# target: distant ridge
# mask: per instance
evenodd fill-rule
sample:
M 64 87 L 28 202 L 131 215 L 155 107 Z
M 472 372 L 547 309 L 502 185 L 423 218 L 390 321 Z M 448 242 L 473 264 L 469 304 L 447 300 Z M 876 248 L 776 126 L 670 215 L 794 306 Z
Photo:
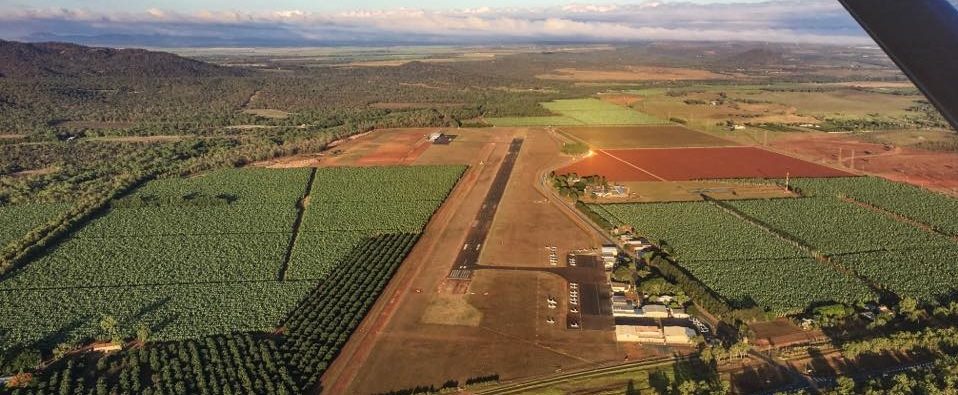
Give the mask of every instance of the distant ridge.
M 74 44 L 50 42 L 46 43 L 25 43 L 0 40 L 0 78 L 38 78 L 59 76 L 66 77 L 101 76 L 130 77 L 195 77 L 232 76 L 248 74 L 246 70 L 224 67 L 185 58 L 170 53 L 150 51 L 141 49 L 120 49 L 82 46 Z

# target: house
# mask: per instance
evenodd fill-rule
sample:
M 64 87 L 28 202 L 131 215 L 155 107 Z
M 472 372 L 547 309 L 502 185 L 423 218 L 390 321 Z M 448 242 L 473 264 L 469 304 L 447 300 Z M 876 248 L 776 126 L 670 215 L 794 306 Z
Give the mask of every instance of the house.
M 437 131 L 432 133 L 427 137 L 427 138 L 429 142 L 434 143 L 441 139 L 443 137 L 443 133 L 441 131 Z
M 646 325 L 615 325 L 616 341 L 621 342 L 655 343 L 660 344 L 664 343 L 665 340 L 662 332 L 658 326 Z
M 664 305 L 648 304 L 641 307 L 641 315 L 639 316 L 650 318 L 669 318 L 669 313 L 668 308 Z
M 694 329 L 682 326 L 665 326 L 663 329 L 666 344 L 691 344 L 696 335 L 696 333 Z

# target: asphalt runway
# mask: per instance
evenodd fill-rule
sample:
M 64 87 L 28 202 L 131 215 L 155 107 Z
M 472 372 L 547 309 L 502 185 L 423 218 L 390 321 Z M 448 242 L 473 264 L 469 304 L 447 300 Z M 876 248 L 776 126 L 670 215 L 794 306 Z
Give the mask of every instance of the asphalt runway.
M 491 228 L 494 217 L 509 180 L 523 142 L 522 138 L 515 138 L 511 143 L 507 155 L 505 156 L 479 211 L 467 236 L 463 246 L 454 262 L 448 278 L 455 280 L 470 280 L 478 263 L 482 247 Z

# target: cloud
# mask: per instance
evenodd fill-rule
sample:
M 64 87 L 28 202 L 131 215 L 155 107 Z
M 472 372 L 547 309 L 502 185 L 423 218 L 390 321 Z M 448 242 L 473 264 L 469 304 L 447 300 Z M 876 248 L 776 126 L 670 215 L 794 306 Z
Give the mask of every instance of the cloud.
M 0 10 L 0 37 L 11 39 L 36 39 L 64 37 L 89 41 L 130 41 L 134 44 L 151 45 L 143 40 L 174 42 L 178 38 L 185 42 L 178 45 L 221 43 L 232 45 L 296 45 L 366 43 L 474 43 L 562 41 L 567 42 L 623 42 L 653 40 L 758 41 L 796 43 L 863 44 L 872 42 L 834 0 L 771 0 L 762 2 L 708 4 L 648 1 L 635 4 L 570 4 L 561 6 L 533 8 L 494 8 L 486 7 L 452 10 L 430 10 L 403 8 L 322 13 L 299 10 L 279 10 L 263 12 L 207 11 L 188 13 L 152 8 L 139 13 L 110 12 L 60 8 Z

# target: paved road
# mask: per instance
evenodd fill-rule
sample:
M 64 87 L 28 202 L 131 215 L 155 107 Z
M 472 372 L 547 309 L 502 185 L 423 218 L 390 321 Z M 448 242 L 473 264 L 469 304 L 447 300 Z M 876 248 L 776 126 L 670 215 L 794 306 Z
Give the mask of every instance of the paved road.
M 504 193 L 524 140 L 520 138 L 514 138 L 498 171 L 468 234 L 463 246 L 455 260 L 449 275 L 449 279 L 462 280 L 470 280 L 473 275 L 473 271 L 477 266 L 482 247 L 490 230 L 499 204 Z

